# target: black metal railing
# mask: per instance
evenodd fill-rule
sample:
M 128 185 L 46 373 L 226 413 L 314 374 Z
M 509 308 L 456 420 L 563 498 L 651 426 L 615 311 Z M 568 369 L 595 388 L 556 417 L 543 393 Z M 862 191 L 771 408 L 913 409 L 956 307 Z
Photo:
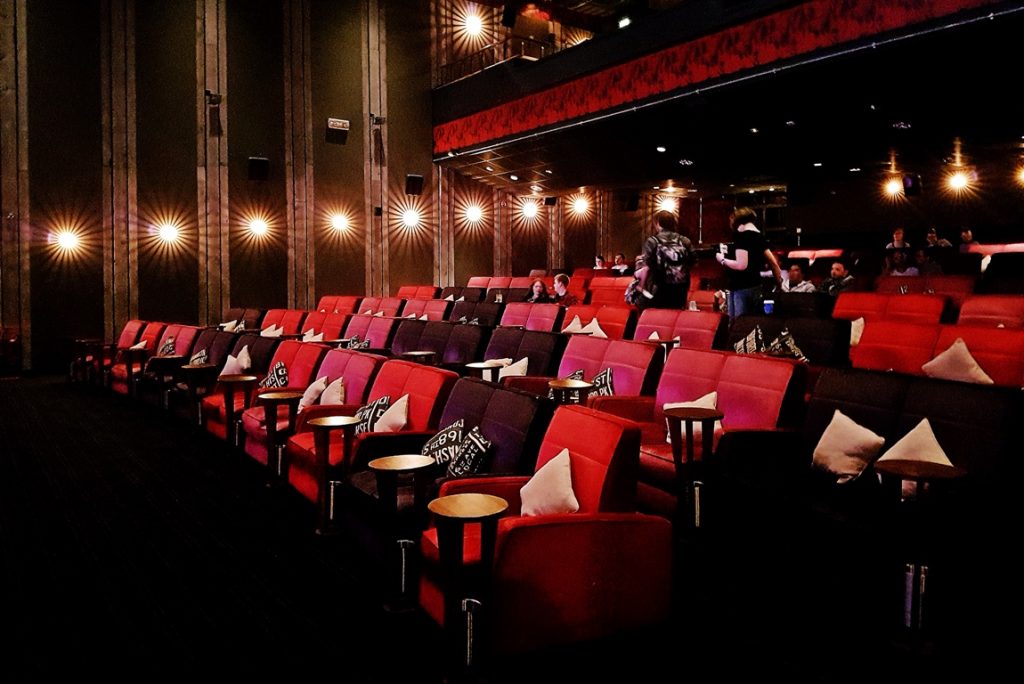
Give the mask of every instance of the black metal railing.
M 540 41 L 528 38 L 510 37 L 502 41 L 490 44 L 472 53 L 438 68 L 433 85 L 436 88 L 475 74 L 495 65 L 514 59 L 538 60 L 560 51 L 570 44 L 559 45 L 556 41 Z

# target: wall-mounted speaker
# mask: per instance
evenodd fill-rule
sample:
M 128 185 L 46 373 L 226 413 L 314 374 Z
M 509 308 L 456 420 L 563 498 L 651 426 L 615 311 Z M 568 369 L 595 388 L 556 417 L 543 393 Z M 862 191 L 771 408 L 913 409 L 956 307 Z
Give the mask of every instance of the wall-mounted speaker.
M 350 127 L 350 121 L 336 118 L 328 118 L 325 133 L 325 143 L 343 145 L 346 143 L 348 134 Z
M 424 178 L 422 175 L 412 174 L 407 174 L 406 178 L 405 193 L 408 195 L 418 195 L 422 194 Z
M 264 181 L 268 179 L 270 166 L 268 157 L 248 157 L 248 180 L 255 181 Z
M 557 204 L 557 196 L 549 196 L 544 198 L 544 205 L 549 206 L 553 206 Z

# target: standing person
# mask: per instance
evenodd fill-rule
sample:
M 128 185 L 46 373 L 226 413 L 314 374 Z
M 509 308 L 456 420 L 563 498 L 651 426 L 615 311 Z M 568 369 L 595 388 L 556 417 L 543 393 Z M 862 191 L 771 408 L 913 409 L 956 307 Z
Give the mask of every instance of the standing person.
M 658 229 L 657 233 L 646 239 L 643 249 L 644 261 L 647 268 L 646 276 L 641 281 L 642 287 L 654 295 L 650 298 L 644 297 L 639 304 L 644 308 L 684 308 L 690 285 L 690 269 L 694 255 L 691 240 L 677 232 L 677 222 L 674 215 L 667 211 L 659 211 L 654 216 L 654 222 Z
M 767 246 L 765 239 L 755 224 L 756 214 L 752 209 L 745 207 L 733 212 L 730 217 L 730 223 L 734 232 L 734 258 L 727 258 L 720 250 L 716 255 L 716 260 L 728 270 L 729 282 L 729 291 L 727 303 L 729 317 L 733 319 L 743 315 L 757 313 L 757 309 L 761 283 L 761 266 L 766 261 L 770 266 L 777 283 L 781 283 L 781 270 L 775 257 Z
M 579 304 L 578 298 L 574 295 L 568 292 L 568 287 L 570 280 L 569 276 L 563 273 L 559 273 L 554 278 L 554 294 L 551 298 L 551 301 L 560 305 L 567 307 Z

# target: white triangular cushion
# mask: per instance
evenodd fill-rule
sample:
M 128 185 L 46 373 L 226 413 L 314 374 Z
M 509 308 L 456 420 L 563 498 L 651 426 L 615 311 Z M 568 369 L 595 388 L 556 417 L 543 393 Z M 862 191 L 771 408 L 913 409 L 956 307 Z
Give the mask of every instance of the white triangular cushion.
M 346 396 L 345 386 L 343 377 L 339 377 L 327 385 L 320 397 L 320 404 L 325 405 L 332 404 L 344 404 Z
M 145 350 L 147 346 L 147 341 L 141 341 L 128 348 L 134 350 Z
M 221 372 L 222 375 L 229 375 L 240 374 L 244 371 L 239 361 L 234 355 L 229 354 Z
M 813 453 L 812 462 L 815 467 L 836 475 L 838 484 L 847 482 L 858 477 L 880 452 L 884 444 L 884 438 L 855 422 L 837 409 L 831 421 L 823 433 Z
M 515 362 L 501 368 L 498 374 L 498 379 L 508 376 L 525 376 L 527 371 L 528 361 L 528 357 L 525 357 Z
M 407 393 L 389 407 L 381 417 L 377 420 L 372 429 L 375 432 L 399 432 L 404 428 L 407 422 L 408 406 L 409 399 Z
M 280 337 L 283 333 L 283 327 L 279 328 L 275 325 L 272 324 L 269 328 L 263 329 L 259 336 L 271 338 L 276 337 Z
M 421 315 L 418 320 L 423 321 L 427 321 L 428 319 L 428 315 L 424 313 L 424 314 Z
M 378 317 L 383 317 L 384 315 L 385 314 L 381 311 L 376 312 L 373 316 Z
M 926 417 L 918 425 L 897 442 L 879 458 L 877 462 L 896 460 L 927 462 L 947 466 L 953 465 L 937 441 Z
M 592 337 L 598 338 L 607 339 L 607 334 L 602 330 L 596 317 L 587 324 L 587 325 L 582 328 L 580 332 L 591 333 Z
M 962 338 L 957 338 L 951 346 L 933 359 L 922 366 L 922 371 L 927 375 L 935 378 L 981 384 L 994 384 L 993 380 L 984 371 L 970 353 Z
M 565 513 L 576 513 L 580 508 L 572 488 L 571 461 L 568 449 L 563 449 L 560 453 L 539 469 L 520 490 L 522 516 L 532 516 Z
M 234 332 L 238 325 L 237 321 L 232 320 L 221 324 L 222 332 Z
M 659 341 L 660 337 L 657 331 L 653 331 L 649 336 L 647 339 L 653 341 Z
M 717 391 L 713 391 L 693 401 L 668 403 L 663 405 L 663 410 L 675 408 L 702 408 L 713 409 L 717 408 Z M 702 438 L 702 424 L 699 422 L 694 422 L 693 433 L 696 440 Z M 722 428 L 721 421 L 715 421 L 714 428 L 716 432 Z M 685 423 L 681 427 L 681 434 L 685 440 Z M 667 433 L 666 442 L 671 444 L 671 433 Z M 666 430 L 667 428 L 667 418 L 666 420 Z
M 247 370 L 251 368 L 252 363 L 248 345 L 244 345 L 242 349 L 237 356 L 237 360 L 242 370 Z
M 850 346 L 852 347 L 858 345 L 863 333 L 865 324 L 865 319 L 862 317 L 854 320 L 851 323 Z
M 562 333 L 572 333 L 581 332 L 583 328 L 579 315 L 575 315 L 569 324 L 562 329 Z
M 448 295 L 448 296 L 443 299 L 446 301 L 454 302 L 455 300 L 454 296 L 451 294 Z
M 304 409 L 314 404 L 322 395 L 327 386 L 327 377 L 323 376 L 309 385 L 304 392 L 299 404 L 298 409 L 300 412 Z

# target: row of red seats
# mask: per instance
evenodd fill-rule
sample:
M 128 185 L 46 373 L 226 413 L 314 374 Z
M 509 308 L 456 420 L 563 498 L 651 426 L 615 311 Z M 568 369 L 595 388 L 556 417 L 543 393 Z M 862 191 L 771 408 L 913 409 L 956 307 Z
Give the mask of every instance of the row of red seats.
M 929 324 L 937 324 L 943 319 L 948 303 L 947 295 L 936 292 L 932 294 L 865 292 L 844 292 L 839 295 L 832 313 L 833 318 L 851 320 L 862 318 L 866 321 L 879 320 Z M 959 324 L 1014 328 L 1024 328 L 1024 295 L 968 295 L 963 298 L 955 322 Z

